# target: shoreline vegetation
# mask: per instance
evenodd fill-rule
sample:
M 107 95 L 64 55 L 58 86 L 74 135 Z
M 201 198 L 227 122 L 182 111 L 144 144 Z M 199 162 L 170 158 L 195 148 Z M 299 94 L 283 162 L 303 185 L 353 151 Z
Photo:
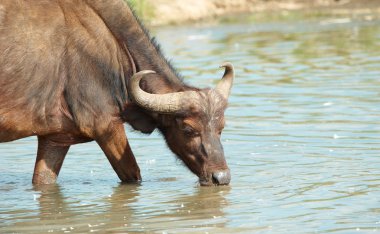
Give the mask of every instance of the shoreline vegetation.
M 152 26 L 176 24 L 204 21 L 211 21 L 223 16 L 239 15 L 251 13 L 266 13 L 275 15 L 278 14 L 283 15 L 289 12 L 293 12 L 302 11 L 303 13 L 318 14 L 343 15 L 345 16 L 350 15 L 354 17 L 364 15 L 380 15 L 380 1 L 376 0 L 124 0 L 130 3 L 138 14 L 147 24 Z

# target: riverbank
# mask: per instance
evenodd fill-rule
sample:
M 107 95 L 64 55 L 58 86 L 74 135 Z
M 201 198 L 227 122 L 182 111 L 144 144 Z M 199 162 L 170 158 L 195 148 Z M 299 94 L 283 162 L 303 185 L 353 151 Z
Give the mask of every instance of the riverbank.
M 129 0 L 132 4 L 138 13 L 148 24 L 153 25 L 178 24 L 186 22 L 196 22 L 202 20 L 211 20 L 221 16 L 248 13 L 291 11 L 301 10 L 304 11 L 327 11 L 333 14 L 380 14 L 380 1 L 374 0 L 286 0 Z

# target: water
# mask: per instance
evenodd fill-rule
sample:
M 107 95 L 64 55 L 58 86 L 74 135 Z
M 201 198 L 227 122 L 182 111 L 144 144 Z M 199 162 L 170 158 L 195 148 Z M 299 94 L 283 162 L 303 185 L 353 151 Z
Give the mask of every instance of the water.
M 196 178 L 173 157 L 158 133 L 147 136 L 132 131 L 126 127 L 131 144 L 141 168 L 144 181 L 141 185 L 122 185 L 98 146 L 93 143 L 78 145 L 71 148 L 63 167 L 57 185 L 37 187 L 31 185 L 36 148 L 36 138 L 30 138 L 10 143 L 0 144 L 0 233 L 26 232 L 31 233 L 78 233 L 93 232 L 132 233 L 136 232 L 159 233 L 359 233 L 380 232 L 380 21 L 370 16 L 356 19 L 341 17 L 301 18 L 297 20 L 243 21 L 220 25 L 173 27 L 157 28 L 153 30 L 168 56 L 172 58 L 188 83 L 203 87 L 213 85 L 223 75 L 217 66 L 227 59 L 236 65 L 237 75 L 230 100 L 223 140 L 227 160 L 232 172 L 232 184 L 227 187 L 198 187 Z

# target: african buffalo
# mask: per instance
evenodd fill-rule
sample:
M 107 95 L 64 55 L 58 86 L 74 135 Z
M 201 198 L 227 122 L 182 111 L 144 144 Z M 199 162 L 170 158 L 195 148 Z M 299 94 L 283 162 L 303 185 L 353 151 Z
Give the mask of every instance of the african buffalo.
M 123 123 L 128 123 L 135 129 L 148 134 L 157 129 L 163 134 L 169 147 L 199 179 L 201 185 L 225 185 L 230 183 L 230 172 L 225 159 L 220 137 L 224 124 L 224 114 L 234 75 L 233 65 L 224 62 L 225 74 L 215 89 L 199 89 L 185 84 L 172 66 L 163 56 L 156 42 L 151 37 L 125 2 L 121 0 L 1 0 L 0 5 L 0 143 L 31 136 L 38 136 L 38 149 L 33 178 L 34 184 L 47 184 L 55 182 L 65 157 L 71 145 L 95 140 L 104 152 L 121 181 L 136 182 L 141 180 L 140 171 L 127 140 Z

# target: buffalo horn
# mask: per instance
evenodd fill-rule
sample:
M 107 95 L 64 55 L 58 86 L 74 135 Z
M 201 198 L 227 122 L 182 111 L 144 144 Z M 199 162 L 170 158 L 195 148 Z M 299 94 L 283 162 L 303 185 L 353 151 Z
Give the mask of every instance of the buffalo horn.
M 185 109 L 196 99 L 200 96 L 194 91 L 189 91 L 172 93 L 162 94 L 153 94 L 146 92 L 140 88 L 140 82 L 142 78 L 146 75 L 156 73 L 153 71 L 145 70 L 137 73 L 132 76 L 130 85 L 129 86 L 129 92 L 132 99 L 135 103 L 147 110 L 159 113 L 175 113 Z
M 225 68 L 225 72 L 222 79 L 219 82 L 216 87 L 216 90 L 227 100 L 230 94 L 230 92 L 232 85 L 234 77 L 234 69 L 233 65 L 229 62 L 225 62 L 219 67 L 223 68 L 224 67 Z

